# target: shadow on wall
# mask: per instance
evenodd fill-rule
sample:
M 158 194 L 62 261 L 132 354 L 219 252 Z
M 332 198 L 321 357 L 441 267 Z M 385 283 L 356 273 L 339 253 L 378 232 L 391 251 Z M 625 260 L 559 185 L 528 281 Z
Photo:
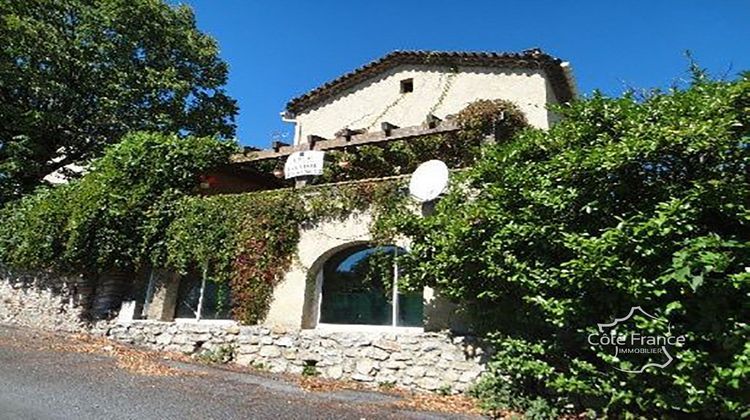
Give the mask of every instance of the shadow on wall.
M 470 317 L 467 310 L 464 306 L 454 302 L 444 296 L 438 290 L 432 290 L 431 296 L 427 296 L 424 302 L 424 319 L 425 331 L 434 331 L 447 330 L 456 335 L 462 335 L 471 334 Z
M 143 276 L 131 272 L 115 271 L 98 274 L 71 274 L 65 275 L 47 271 L 24 271 L 0 268 L 0 321 L 20 325 L 37 326 L 42 328 L 67 330 L 76 329 L 89 322 L 115 318 L 123 300 L 137 294 Z

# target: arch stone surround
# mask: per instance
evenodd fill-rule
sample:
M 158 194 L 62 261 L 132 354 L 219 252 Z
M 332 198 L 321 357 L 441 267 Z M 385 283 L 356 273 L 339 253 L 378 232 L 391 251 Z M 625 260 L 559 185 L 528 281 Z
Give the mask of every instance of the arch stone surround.
M 291 330 L 315 328 L 317 325 L 320 281 L 317 277 L 325 261 L 340 250 L 357 244 L 366 243 L 372 240 L 369 229 L 372 219 L 370 212 L 357 212 L 344 219 L 321 222 L 301 229 L 296 258 L 280 284 L 276 286 L 272 302 L 264 324 L 271 327 Z M 424 292 L 424 331 L 452 330 L 458 332 L 465 332 L 465 322 L 457 314 L 457 306 L 440 297 L 433 289 L 427 287 Z M 409 244 L 404 240 L 397 240 L 393 243 L 408 250 Z

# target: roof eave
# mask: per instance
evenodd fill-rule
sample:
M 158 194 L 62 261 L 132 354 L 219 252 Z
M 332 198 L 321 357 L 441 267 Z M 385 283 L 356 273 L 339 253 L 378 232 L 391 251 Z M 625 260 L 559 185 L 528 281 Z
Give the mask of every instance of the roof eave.
M 547 54 L 538 49 L 532 49 L 517 53 L 459 52 L 410 51 L 395 51 L 341 76 L 289 101 L 286 107 L 286 112 L 297 115 L 326 101 L 343 91 L 395 66 L 406 64 L 428 64 L 432 61 L 440 65 L 471 66 L 488 65 L 509 68 L 543 69 L 550 79 L 558 102 L 566 102 L 576 97 L 576 91 L 569 64 Z

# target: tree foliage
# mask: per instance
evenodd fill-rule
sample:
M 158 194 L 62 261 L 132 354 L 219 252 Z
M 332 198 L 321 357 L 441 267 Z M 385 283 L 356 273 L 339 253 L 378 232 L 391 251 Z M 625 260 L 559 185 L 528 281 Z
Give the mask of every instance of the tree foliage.
M 142 130 L 208 136 L 231 137 L 234 133 L 235 102 L 222 89 L 227 80 L 227 65 L 218 57 L 218 46 L 214 40 L 197 29 L 192 11 L 186 6 L 171 6 L 161 0 L 9 0 L 0 2 L 0 97 L 0 198 L 10 198 L 31 190 L 48 174 L 71 163 L 85 163 L 100 155 L 107 145 L 118 142 L 125 133 Z
M 41 188 L 19 200 L 7 204 L 0 209 L 0 265 L 31 270 L 48 270 L 73 274 L 101 273 L 114 269 L 134 272 L 153 267 L 168 269 L 184 274 L 197 271 L 209 281 L 230 287 L 233 317 L 244 323 L 256 323 L 265 317 L 275 287 L 289 268 L 296 251 L 302 226 L 348 217 L 352 212 L 370 209 L 377 216 L 393 211 L 402 211 L 406 198 L 402 181 L 305 188 L 300 190 L 285 189 L 234 195 L 202 196 L 196 194 L 201 173 L 229 162 L 230 154 L 237 151 L 236 144 L 209 137 L 181 137 L 154 133 L 134 133 L 124 137 L 121 142 L 108 148 L 103 157 L 95 161 L 83 179 L 62 186 Z M 378 238 L 386 238 L 391 232 L 380 232 L 376 223 L 372 228 Z
M 88 174 L 78 181 L 60 187 L 44 188 L 4 207 L 2 211 L 3 222 L 0 226 L 0 254 L 5 264 L 28 269 L 54 269 L 64 272 L 101 272 L 108 269 L 130 269 L 153 262 L 162 263 L 166 258 L 164 232 L 173 218 L 181 198 L 195 190 L 202 172 L 228 162 L 229 156 L 237 148 L 234 143 L 207 137 L 182 137 L 152 133 L 134 133 L 124 137 L 121 143 L 110 146 L 103 157 L 93 163 Z
M 694 83 L 687 89 L 653 93 L 641 101 L 630 95 L 611 99 L 600 94 L 559 109 L 564 120 L 548 131 L 527 130 L 510 142 L 488 147 L 476 166 L 458 179 L 449 195 L 439 203 L 433 217 L 403 219 L 400 226 L 413 239 L 408 271 L 412 284 L 434 286 L 456 300 L 468 302 L 480 330 L 492 336 L 497 351 L 490 365 L 491 376 L 476 390 L 490 406 L 556 413 L 592 409 L 597 415 L 658 417 L 690 414 L 708 418 L 750 415 L 750 239 L 750 79 L 746 76 L 734 82 L 715 82 L 696 72 Z M 599 324 L 624 316 L 636 305 L 664 321 L 640 321 L 638 327 L 653 333 L 665 333 L 670 323 L 672 333 L 686 335 L 687 342 L 669 367 L 632 375 L 615 369 L 629 363 L 588 344 L 586 338 Z

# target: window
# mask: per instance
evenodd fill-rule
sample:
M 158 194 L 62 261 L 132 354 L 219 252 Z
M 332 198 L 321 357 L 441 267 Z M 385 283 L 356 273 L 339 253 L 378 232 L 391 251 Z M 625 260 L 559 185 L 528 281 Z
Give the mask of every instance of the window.
M 229 288 L 228 284 L 223 283 L 219 284 L 209 280 L 203 281 L 198 273 L 192 272 L 180 279 L 176 312 L 176 318 L 193 318 L 197 320 L 206 319 L 230 319 L 230 314 L 231 302 Z
M 411 78 L 407 79 L 401 80 L 400 85 L 400 92 L 402 93 L 406 93 L 413 92 L 414 89 L 413 80 L 414 79 Z
M 346 249 L 336 254 L 327 260 L 323 267 L 320 314 L 320 322 L 326 324 L 349 324 L 412 327 L 422 327 L 423 304 L 421 292 L 409 292 L 398 287 L 399 273 L 395 258 L 406 251 L 394 246 L 384 246 L 374 247 L 363 245 Z

